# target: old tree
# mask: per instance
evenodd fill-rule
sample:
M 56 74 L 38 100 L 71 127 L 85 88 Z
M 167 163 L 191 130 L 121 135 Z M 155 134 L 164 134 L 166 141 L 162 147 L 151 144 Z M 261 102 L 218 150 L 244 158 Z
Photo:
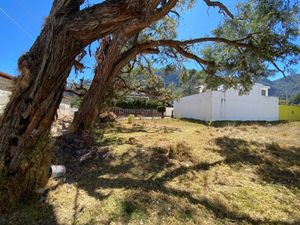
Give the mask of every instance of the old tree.
M 49 131 L 62 97 L 68 75 L 73 65 L 78 65 L 77 59 L 84 52 L 84 48 L 94 41 L 111 35 L 111 43 L 106 48 L 105 53 L 107 57 L 101 61 L 101 66 L 98 71 L 101 75 L 106 77 L 100 85 L 90 89 L 91 94 L 87 93 L 92 102 L 82 106 L 82 115 L 87 116 L 86 109 L 96 104 L 95 96 L 100 99 L 104 96 L 101 91 L 92 93 L 93 90 L 104 88 L 117 73 L 136 55 L 142 53 L 158 53 L 163 48 L 168 47 L 168 55 L 181 55 L 195 60 L 202 65 L 204 70 L 214 78 L 223 79 L 222 71 L 253 71 L 253 65 L 256 58 L 260 64 L 270 62 L 277 68 L 276 61 L 298 53 L 298 49 L 289 42 L 295 35 L 295 22 L 290 15 L 294 15 L 296 9 L 281 1 L 269 0 L 258 9 L 265 13 L 269 4 L 273 6 L 275 12 L 270 14 L 266 27 L 253 24 L 249 26 L 254 29 L 247 30 L 248 22 L 246 13 L 240 18 L 234 19 L 235 23 L 241 22 L 235 32 L 230 32 L 236 24 L 228 20 L 228 24 L 216 31 L 214 37 L 191 40 L 179 41 L 171 39 L 138 39 L 136 34 L 167 16 L 176 6 L 189 4 L 194 1 L 174 0 L 107 0 L 89 7 L 81 7 L 85 0 L 54 0 L 52 8 L 41 32 L 30 50 L 19 58 L 18 65 L 20 73 L 15 90 L 0 122 L 0 208 L 8 207 L 15 204 L 18 200 L 26 198 L 32 194 L 35 189 L 42 186 L 46 181 L 51 151 L 48 142 Z M 219 44 L 204 52 L 203 59 L 191 51 L 190 47 L 195 44 L 214 41 Z M 233 15 L 224 5 L 217 1 L 203 0 L 208 6 L 217 7 L 232 19 Z M 214 58 L 213 52 L 221 52 L 225 50 L 227 54 L 222 58 Z M 134 43 L 125 50 L 119 46 L 125 45 L 128 40 Z M 247 77 L 246 73 L 242 74 L 235 72 L 235 76 Z M 271 33 L 266 34 L 265 28 Z
M 172 14 L 144 29 L 146 25 L 138 26 L 138 29 L 132 29 L 128 33 L 124 27 L 121 38 L 119 33 L 114 33 L 108 36 L 106 41 L 102 43 L 99 49 L 95 74 L 91 87 L 86 94 L 76 115 L 73 122 L 73 131 L 88 131 L 92 128 L 92 124 L 104 99 L 107 88 L 112 80 L 124 71 L 130 71 L 134 68 L 153 60 L 146 57 L 150 54 L 156 54 L 156 64 L 170 61 L 181 62 L 181 58 L 188 58 L 196 61 L 204 70 L 193 75 L 193 86 L 197 81 L 194 75 L 199 75 L 211 88 L 222 84 L 228 87 L 240 85 L 246 90 L 250 88 L 257 78 L 270 75 L 276 70 L 284 74 L 284 70 L 280 69 L 276 62 L 283 62 L 287 68 L 296 61 L 299 54 L 299 48 L 291 42 L 297 35 L 297 16 L 298 9 L 296 5 L 287 3 L 283 1 L 250 1 L 239 5 L 237 15 L 232 15 L 225 6 L 219 5 L 228 16 L 218 28 L 214 30 L 212 36 L 187 40 L 176 40 L 177 13 Z M 201 43 L 215 43 L 206 47 L 199 49 Z M 175 10 L 182 11 L 182 7 L 177 6 Z
M 20 74 L 15 90 L 1 120 L 0 129 L 0 207 L 6 207 L 13 204 L 21 198 L 30 195 L 35 189 L 43 184 L 48 171 L 49 150 L 47 146 L 50 127 L 55 117 L 57 109 L 62 98 L 64 87 L 72 66 L 76 63 L 75 59 L 85 47 L 95 40 L 117 31 L 125 23 L 134 23 L 148 16 L 147 24 L 150 24 L 164 17 L 176 4 L 177 0 L 162 1 L 158 0 L 147 1 L 143 0 L 109 0 L 81 9 L 84 0 L 55 0 L 42 30 L 40 34 L 29 51 L 20 57 L 18 63 Z

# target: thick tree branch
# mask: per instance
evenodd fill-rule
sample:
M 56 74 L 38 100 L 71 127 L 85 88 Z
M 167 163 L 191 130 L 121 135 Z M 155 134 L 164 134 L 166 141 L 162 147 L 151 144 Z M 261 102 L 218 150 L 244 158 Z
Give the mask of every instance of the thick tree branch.
M 223 43 L 234 46 L 239 47 L 250 48 L 254 49 L 256 48 L 252 44 L 239 42 L 241 41 L 239 40 L 231 40 L 223 38 L 215 37 L 209 37 L 205 38 L 200 38 L 188 40 L 181 41 L 177 40 L 166 40 L 150 41 L 139 44 L 133 47 L 130 51 L 140 52 L 144 49 L 151 48 L 155 48 L 163 46 L 175 49 L 177 52 L 185 57 L 192 59 L 196 61 L 200 64 L 203 64 L 213 66 L 215 65 L 214 62 L 205 60 L 187 51 L 184 47 L 186 47 L 189 45 L 196 44 L 204 42 L 216 42 Z
M 69 18 L 68 27 L 68 32 L 78 40 L 80 40 L 86 45 L 102 36 L 102 37 L 112 33 L 124 25 L 128 21 L 137 17 L 140 16 L 140 12 L 130 10 L 125 6 L 127 6 L 126 1 L 110 0 L 112 1 L 106 1 L 87 8 L 76 13 Z
M 234 17 L 234 16 L 224 4 L 218 1 L 202 0 L 210 7 L 217 7 L 222 11 L 228 15 L 229 17 L 233 19 Z
M 284 76 L 285 79 L 286 77 L 285 71 L 280 68 L 274 61 L 274 60 L 271 59 L 270 61 L 273 66 Z
M 175 45 L 171 46 L 168 47 L 172 47 L 175 48 L 178 53 L 187 58 L 192 59 L 199 63 L 202 67 L 203 63 L 205 65 L 211 66 L 215 66 L 215 63 L 212 61 L 208 61 L 201 58 L 185 50 L 179 45 Z
M 161 8 L 157 9 L 152 7 L 143 9 L 143 15 L 139 17 L 132 21 L 123 28 L 124 33 L 130 36 L 134 33 L 135 33 L 147 27 L 154 22 L 157 21 L 167 15 L 172 8 L 174 8 L 178 0 L 170 0 L 163 4 Z M 157 6 L 161 1 L 155 1 L 156 0 L 152 1 L 156 3 L 152 4 Z
M 114 70 L 113 68 L 112 76 L 113 76 L 117 75 L 126 64 L 127 64 L 139 54 L 157 54 L 160 52 L 158 48 L 153 47 L 149 46 L 137 46 L 139 47 L 134 47 L 125 52 L 118 57 L 118 59 L 114 65 Z
M 65 92 L 72 93 L 80 97 L 83 97 L 88 91 L 88 89 L 84 87 L 83 81 L 85 80 L 81 79 L 80 80 L 80 84 L 78 85 L 74 82 L 70 88 L 71 89 L 65 88 L 64 90 Z
M 205 42 L 214 42 L 227 44 L 232 46 L 248 48 L 255 49 L 256 47 L 250 42 L 244 42 L 251 39 L 249 37 L 241 39 L 232 40 L 224 38 L 218 37 L 206 37 L 204 38 L 198 38 L 187 40 L 180 41 L 176 40 L 163 40 L 159 42 L 176 42 L 180 45 L 190 45 L 197 44 Z
M 58 16 L 66 14 L 73 12 L 79 11 L 80 9 L 80 5 L 84 3 L 85 0 L 54 0 L 51 11 L 50 12 L 50 16 L 58 17 Z
M 247 42 L 251 37 L 248 35 L 246 38 L 233 40 L 217 37 L 211 37 L 199 38 L 188 40 L 178 41 L 180 40 L 166 40 L 148 41 L 136 45 L 119 56 L 119 59 L 117 60 L 116 67 L 118 67 L 119 62 L 124 61 L 128 62 L 138 54 L 152 53 L 157 54 L 159 51 L 158 47 L 167 47 L 175 50 L 181 55 L 187 58 L 192 59 L 199 63 L 202 68 L 204 68 L 203 65 L 210 66 L 208 67 L 213 68 L 217 66 L 214 61 L 206 60 L 190 52 L 187 48 L 192 45 L 205 42 L 215 42 L 222 43 L 233 46 L 239 48 L 239 47 L 244 48 L 251 49 L 256 52 L 259 50 L 253 45 L 251 41 Z

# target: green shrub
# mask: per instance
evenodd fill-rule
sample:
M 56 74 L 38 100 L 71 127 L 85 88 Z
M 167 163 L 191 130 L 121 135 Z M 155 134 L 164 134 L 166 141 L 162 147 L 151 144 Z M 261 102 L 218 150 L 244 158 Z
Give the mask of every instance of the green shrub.
M 132 114 L 128 115 L 128 119 L 127 117 L 128 121 L 128 124 L 132 124 L 135 118 L 136 117 Z
M 166 107 L 162 106 L 158 106 L 157 109 L 158 112 L 164 113 L 166 111 Z
M 156 109 L 158 105 L 157 101 L 149 99 L 136 99 L 129 98 L 125 99 L 120 100 L 122 101 L 117 102 L 116 106 L 121 108 L 136 109 Z

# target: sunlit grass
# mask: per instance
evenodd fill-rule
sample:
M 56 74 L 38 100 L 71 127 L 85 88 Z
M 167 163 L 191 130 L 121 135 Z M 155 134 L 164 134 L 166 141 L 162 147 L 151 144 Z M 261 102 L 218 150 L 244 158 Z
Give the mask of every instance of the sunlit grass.
M 96 158 L 81 162 L 76 158 L 66 155 L 61 160 L 67 167 L 67 180 L 50 191 L 45 203 L 38 202 L 31 206 L 22 205 L 15 213 L 6 215 L 2 221 L 7 224 L 195 224 L 300 224 L 300 218 L 300 123 L 237 123 L 227 122 L 209 125 L 195 121 L 186 121 L 167 119 L 136 119 L 130 123 L 125 119 L 102 127 L 95 131 L 95 138 L 99 146 L 109 146 L 111 157 Z M 51 181 L 49 186 L 53 186 L 55 181 Z

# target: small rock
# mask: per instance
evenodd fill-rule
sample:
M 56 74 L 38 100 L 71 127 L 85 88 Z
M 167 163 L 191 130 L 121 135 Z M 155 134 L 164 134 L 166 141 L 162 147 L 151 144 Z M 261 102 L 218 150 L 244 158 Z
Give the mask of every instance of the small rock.
M 138 142 L 136 138 L 132 137 L 130 137 L 126 143 L 129 144 L 133 145 L 136 144 L 138 143 L 136 142 Z

